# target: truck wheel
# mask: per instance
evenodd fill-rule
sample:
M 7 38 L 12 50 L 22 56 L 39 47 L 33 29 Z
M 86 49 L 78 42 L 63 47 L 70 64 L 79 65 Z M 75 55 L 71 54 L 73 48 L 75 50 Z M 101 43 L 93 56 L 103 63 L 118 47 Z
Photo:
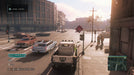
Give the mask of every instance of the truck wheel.
M 55 70 L 57 70 L 57 68 L 53 63 L 52 68 Z
M 73 64 L 72 71 L 75 71 L 76 69 L 76 64 L 77 63 Z

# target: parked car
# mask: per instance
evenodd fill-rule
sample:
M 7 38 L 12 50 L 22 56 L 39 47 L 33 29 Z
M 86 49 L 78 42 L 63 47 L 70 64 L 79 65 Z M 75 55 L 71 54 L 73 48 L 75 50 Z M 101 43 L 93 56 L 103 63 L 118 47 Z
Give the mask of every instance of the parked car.
M 37 44 L 45 41 L 43 40 L 37 40 L 35 44 Z
M 49 36 L 51 34 L 49 33 L 45 33 L 41 32 L 43 33 L 37 33 L 36 36 Z
M 13 34 L 14 38 L 22 38 L 28 35 L 24 34 L 26 33 L 22 33 L 18 32 L 18 33 Z
M 65 29 L 63 29 L 62 28 L 61 33 L 67 32 Z
M 35 53 L 44 53 L 48 52 L 52 49 L 56 47 L 57 42 L 56 41 L 48 40 L 44 40 L 38 43 L 36 43 L 33 45 L 32 52 Z
M 16 46 L 17 47 L 28 47 L 32 45 L 36 42 L 36 37 L 25 37 L 19 41 L 17 41 Z

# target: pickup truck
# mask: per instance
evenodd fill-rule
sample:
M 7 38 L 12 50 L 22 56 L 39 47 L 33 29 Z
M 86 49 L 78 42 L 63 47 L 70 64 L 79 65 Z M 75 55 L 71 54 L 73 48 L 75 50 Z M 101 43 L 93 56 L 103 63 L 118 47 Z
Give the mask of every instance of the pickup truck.
M 56 41 L 48 40 L 43 40 L 39 42 L 34 44 L 32 50 L 33 53 L 44 53 L 48 52 L 54 48 L 56 47 L 57 42 Z
M 71 66 L 74 70 L 76 68 L 77 58 L 77 50 L 75 46 L 75 43 L 74 42 L 69 40 L 70 41 L 63 41 L 59 43 L 58 48 L 54 53 L 51 58 L 52 66 L 54 68 L 58 68 L 60 66 L 64 67 L 65 66 Z
M 34 44 L 36 40 L 36 37 L 25 37 L 21 39 L 21 40 L 16 42 L 16 47 L 28 47 Z

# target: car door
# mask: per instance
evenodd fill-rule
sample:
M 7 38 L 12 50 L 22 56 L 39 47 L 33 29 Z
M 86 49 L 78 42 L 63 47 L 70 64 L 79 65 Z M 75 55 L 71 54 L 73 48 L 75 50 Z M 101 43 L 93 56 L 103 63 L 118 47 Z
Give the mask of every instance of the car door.
M 50 49 L 53 49 L 53 41 L 51 41 L 50 44 Z
M 57 43 L 55 42 L 57 41 L 53 41 L 53 49 L 55 47 Z
M 51 49 L 50 44 L 49 42 L 47 45 L 47 50 L 50 50 Z
M 57 43 L 56 41 L 53 41 L 52 46 L 54 49 Z
M 33 44 L 33 38 L 28 38 L 31 40 L 29 40 L 31 45 Z

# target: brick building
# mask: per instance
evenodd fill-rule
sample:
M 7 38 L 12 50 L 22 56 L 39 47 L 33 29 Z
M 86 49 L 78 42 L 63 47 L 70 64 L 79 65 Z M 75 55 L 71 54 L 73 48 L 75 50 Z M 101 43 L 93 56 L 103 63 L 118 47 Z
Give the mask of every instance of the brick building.
M 128 61 L 127 61 L 129 65 L 134 66 L 133 62 L 134 64 L 134 0 L 112 0 L 112 6 L 111 21 L 111 34 L 110 49 L 110 55 L 126 55 L 128 57 Z

